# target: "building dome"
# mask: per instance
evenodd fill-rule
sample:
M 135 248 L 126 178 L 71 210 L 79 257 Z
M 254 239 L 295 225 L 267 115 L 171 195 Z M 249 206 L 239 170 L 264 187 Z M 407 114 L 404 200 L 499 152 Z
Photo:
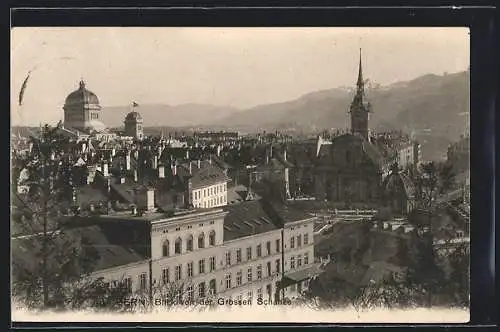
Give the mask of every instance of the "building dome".
M 142 117 L 140 113 L 134 111 L 129 113 L 128 113 L 125 119 L 127 121 L 142 121 Z
M 393 169 L 384 182 L 384 187 L 387 193 L 403 193 L 412 198 L 415 194 L 415 188 L 413 184 L 409 178 L 402 172 Z
M 99 100 L 97 96 L 92 92 L 86 89 L 83 79 L 79 84 L 79 89 L 70 93 L 67 97 L 65 101 L 65 107 L 69 106 L 80 105 L 90 105 L 99 106 Z

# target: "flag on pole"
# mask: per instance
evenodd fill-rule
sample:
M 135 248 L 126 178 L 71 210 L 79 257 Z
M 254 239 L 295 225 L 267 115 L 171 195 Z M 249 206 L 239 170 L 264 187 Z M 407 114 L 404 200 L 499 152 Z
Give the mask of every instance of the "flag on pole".
M 19 106 L 21 106 L 23 101 L 24 94 L 28 81 L 30 77 L 31 72 L 28 72 L 28 74 L 23 83 L 19 94 Z
M 139 105 L 137 102 L 133 101 L 132 106 L 133 107 L 138 107 Z

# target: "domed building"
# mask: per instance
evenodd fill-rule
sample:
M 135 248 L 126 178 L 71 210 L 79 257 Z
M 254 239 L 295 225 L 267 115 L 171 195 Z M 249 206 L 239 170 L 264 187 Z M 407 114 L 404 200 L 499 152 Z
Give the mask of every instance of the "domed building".
M 135 111 L 128 113 L 126 117 L 124 122 L 125 128 L 125 135 L 140 140 L 142 140 L 144 136 L 143 131 L 143 119 L 140 113 L 139 113 Z
M 90 134 L 95 132 L 99 133 L 104 132 L 106 128 L 104 124 L 98 120 L 100 119 L 101 108 L 98 97 L 92 92 L 86 89 L 85 83 L 82 79 L 79 83 L 79 88 L 68 95 L 65 101 L 64 108 L 64 127 L 68 129 L 75 129 L 82 132 Z

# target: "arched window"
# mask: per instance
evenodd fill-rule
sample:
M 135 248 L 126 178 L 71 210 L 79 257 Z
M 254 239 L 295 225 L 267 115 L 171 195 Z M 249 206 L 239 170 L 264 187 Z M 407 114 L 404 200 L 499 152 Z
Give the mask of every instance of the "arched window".
M 214 246 L 215 244 L 215 231 L 212 230 L 209 235 L 209 245 Z
M 165 240 L 162 246 L 162 252 L 164 257 L 168 257 L 169 255 L 169 241 L 167 240 Z
M 188 240 L 187 238 L 187 243 L 186 250 L 189 251 L 193 251 L 193 244 L 194 238 L 193 240 L 193 235 L 189 235 Z
M 177 240 L 175 242 L 175 254 L 181 254 L 182 252 L 182 242 L 181 238 L 177 238 Z
M 204 233 L 201 233 L 198 237 L 198 248 L 204 248 L 205 246 L 205 240 Z

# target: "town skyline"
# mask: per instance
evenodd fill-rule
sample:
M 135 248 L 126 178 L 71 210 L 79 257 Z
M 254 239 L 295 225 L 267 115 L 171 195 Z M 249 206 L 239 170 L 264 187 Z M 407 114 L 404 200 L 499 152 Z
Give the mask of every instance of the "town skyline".
M 61 119 L 64 96 L 77 89 L 78 81 L 83 78 L 89 88 L 98 95 L 103 107 L 124 106 L 135 100 L 143 104 L 210 104 L 245 109 L 259 105 L 292 100 L 311 92 L 345 86 L 354 87 L 359 48 L 363 49 L 363 64 L 366 78 L 375 83 L 385 85 L 410 80 L 422 75 L 460 72 L 466 70 L 469 64 L 469 42 L 466 28 L 379 28 L 375 29 L 355 28 L 235 29 L 189 28 L 147 28 L 150 38 L 144 38 L 144 28 L 17 28 L 12 30 L 11 125 L 37 125 L 41 122 L 54 123 Z M 21 85 L 30 69 L 31 73 L 21 110 L 16 104 Z M 93 50 L 99 50 L 99 57 L 92 56 Z

